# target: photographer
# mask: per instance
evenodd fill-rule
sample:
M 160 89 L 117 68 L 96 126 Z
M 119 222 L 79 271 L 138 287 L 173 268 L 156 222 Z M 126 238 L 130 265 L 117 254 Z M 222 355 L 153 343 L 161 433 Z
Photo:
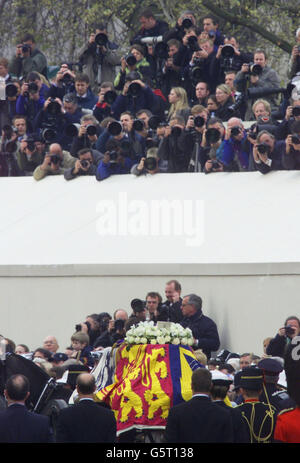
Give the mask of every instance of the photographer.
M 284 357 L 286 350 L 292 339 L 300 334 L 300 320 L 295 316 L 290 316 L 284 321 L 284 326 L 279 329 L 278 332 L 274 338 L 272 338 L 266 349 L 266 354 L 276 357 Z
M 295 100 L 293 99 L 291 104 L 287 107 L 284 118 L 280 123 L 278 127 L 278 134 L 277 138 L 280 139 L 285 139 L 288 135 L 292 133 L 292 127 L 295 122 L 300 121 L 300 99 Z
M 294 121 L 291 127 L 292 133 L 288 135 L 285 141 L 286 145 L 286 149 L 282 159 L 282 164 L 284 169 L 289 170 L 300 170 L 300 120 L 296 120 L 298 121 Z
M 63 99 L 64 95 L 70 93 L 75 93 L 75 73 L 70 69 L 68 64 L 63 63 L 57 73 L 54 81 L 51 85 L 48 91 L 47 97 Z
M 253 55 L 250 53 L 244 53 L 239 49 L 239 45 L 235 37 L 229 36 L 224 38 L 224 44 L 220 45 L 217 52 L 216 56 L 216 60 L 218 64 L 219 68 L 219 80 L 224 82 L 225 78 L 225 73 L 230 70 L 236 72 L 240 71 L 244 63 L 250 63 L 253 59 Z
M 120 143 L 115 140 L 109 140 L 106 145 L 107 151 L 105 151 L 103 158 L 98 165 L 96 173 L 96 179 L 99 181 L 103 180 L 113 175 L 129 174 L 131 168 L 133 164 L 133 160 L 126 155 L 127 153 L 123 151 Z
M 207 109 L 203 106 L 197 104 L 191 108 L 191 115 L 188 120 L 186 126 L 186 130 L 190 131 L 190 132 L 193 137 L 195 142 L 190 161 L 188 169 L 189 172 L 201 172 L 200 153 L 200 149 L 204 131 L 205 131 L 209 113 Z
M 12 126 L 7 125 L 2 128 L 1 136 L 0 153 L 0 177 L 17 176 L 22 174 L 18 166 L 16 158 L 16 154 L 18 147 L 18 135 L 16 130 Z
M 64 170 L 64 176 L 65 180 L 71 180 L 79 176 L 90 175 L 96 175 L 97 167 L 99 162 L 102 157 L 98 156 L 97 159 L 90 148 L 82 148 L 78 153 L 78 160 L 76 160 L 74 167 L 69 168 Z
M 220 160 L 223 153 L 223 141 L 225 134 L 225 128 L 221 120 L 214 117 L 209 119 L 205 128 L 202 135 L 202 139 L 199 151 L 199 160 L 201 167 L 201 171 L 207 174 L 213 172 L 220 172 L 224 170 L 224 166 Z
M 244 127 L 242 122 L 240 118 L 233 117 L 228 120 L 223 144 L 223 148 L 220 160 L 224 166 L 224 170 L 232 172 L 239 172 L 248 171 L 249 165 L 249 155 L 251 151 L 251 144 L 248 140 L 247 133 Z
M 95 341 L 93 345 L 94 349 L 107 347 L 112 346 L 118 341 L 124 339 L 126 333 L 125 329 L 125 325 L 128 319 L 128 315 L 126 311 L 122 309 L 117 309 L 114 313 L 113 319 L 108 320 L 106 316 L 101 325 L 101 333 L 99 337 Z
M 141 12 L 139 17 L 139 21 L 141 25 L 141 27 L 135 36 L 131 39 L 130 43 L 132 44 L 139 43 L 143 38 L 152 37 L 156 37 L 161 36 L 167 31 L 169 27 L 167 23 L 163 21 L 156 19 L 151 9 L 149 8 Z
M 147 150 L 146 158 L 142 157 L 139 163 L 133 165 L 131 169 L 131 173 L 137 176 L 148 174 L 153 175 L 159 173 L 166 173 L 168 168 L 167 161 L 160 160 L 157 154 L 158 150 L 159 149 L 154 147 Z
M 266 174 L 271 171 L 283 169 L 282 164 L 282 160 L 285 155 L 285 151 L 286 147 L 284 140 L 280 141 L 276 141 L 275 136 L 266 130 L 261 130 L 257 136 L 255 144 L 253 146 L 253 150 L 252 154 L 254 163 L 251 163 L 251 158 L 249 165 L 251 170 L 259 170 L 262 174 Z
M 196 26 L 196 21 L 195 14 L 190 10 L 186 10 L 181 13 L 176 23 L 174 28 L 172 28 L 165 32 L 163 36 L 163 40 L 166 42 L 171 39 L 175 39 L 180 41 L 181 42 L 187 31 L 191 28 Z
M 73 138 L 70 150 L 70 152 L 73 156 L 77 157 L 78 151 L 84 148 L 89 148 L 95 150 L 97 141 L 102 131 L 102 129 L 94 116 L 89 114 L 85 114 L 81 119 L 79 129 L 77 133 Z
M 231 89 L 225 84 L 221 84 L 217 86 L 215 94 L 216 100 L 218 104 L 218 108 L 214 115 L 223 121 L 228 121 L 232 117 L 240 117 L 240 115 L 238 107 L 235 103 L 234 98 L 233 100 Z
M 267 65 L 267 57 L 265 51 L 259 49 L 255 51 L 254 56 L 253 65 L 246 63 L 243 64 L 241 70 L 236 74 L 235 85 L 237 91 L 244 93 L 248 89 L 263 89 L 267 90 L 272 89 L 276 90 L 280 88 L 280 80 L 277 72 Z M 272 110 L 276 110 L 277 106 L 276 95 L 266 96 L 266 99 L 271 105 Z M 253 102 L 250 98 L 248 102 L 248 108 L 245 117 L 247 121 L 251 115 L 251 106 Z
M 145 57 L 144 52 L 145 54 L 144 48 L 140 45 L 136 44 L 131 47 L 128 55 L 121 58 L 121 69 L 117 75 L 114 81 L 114 85 L 116 89 L 122 91 L 124 87 L 128 74 L 135 72 L 136 74 L 136 79 L 147 80 L 151 80 L 152 77 L 154 77 L 154 70 L 150 66 L 150 64 Z
M 98 121 L 100 122 L 104 119 L 112 116 L 111 105 L 116 100 L 117 94 L 115 91 L 114 86 L 112 82 L 103 82 L 100 87 L 98 95 L 98 100 L 93 110 L 93 114 Z
M 168 126 L 166 126 L 163 139 L 161 141 L 158 150 L 158 157 L 168 162 L 168 167 L 167 172 L 172 173 L 187 172 L 194 144 L 194 137 L 189 131 L 185 129 L 185 120 L 180 116 L 175 115 L 171 119 Z
M 221 83 L 218 73 L 218 64 L 216 60 L 216 52 L 214 49 L 214 45 L 212 40 L 208 39 L 198 39 L 199 50 L 195 51 L 192 56 L 191 60 L 189 64 L 188 72 L 190 77 L 191 82 L 195 85 L 200 81 L 207 82 L 209 86 L 212 93 L 215 91 L 217 85 Z
M 45 144 L 40 143 L 39 137 L 33 134 L 33 135 L 26 136 L 21 140 L 19 148 L 17 152 L 17 159 L 18 165 L 24 176 L 25 175 L 32 176 L 34 171 L 43 161 L 45 154 Z
M 63 175 L 65 169 L 70 168 L 75 166 L 77 159 L 70 155 L 70 153 L 66 151 L 63 151 L 61 146 L 57 143 L 54 143 L 49 146 L 49 152 L 45 155 L 43 163 L 41 164 L 34 170 L 33 175 L 34 179 L 38 181 L 44 178 L 49 175 Z
M 201 34 L 201 38 L 204 37 L 213 40 L 215 48 L 217 48 L 224 43 L 224 37 L 222 33 L 220 32 L 219 27 L 219 21 L 217 17 L 213 16 L 205 16 L 203 19 L 202 23 L 203 27 L 203 31 Z
M 83 72 L 88 75 L 92 92 L 93 91 L 96 95 L 98 93 L 98 89 L 102 82 L 107 81 L 113 82 L 115 77 L 115 67 L 120 64 L 121 55 L 118 51 L 118 45 L 110 41 L 108 37 L 107 25 L 103 24 L 100 24 L 95 27 L 95 32 L 91 33 L 88 43 L 81 48 L 78 53 L 80 62 L 83 67 Z
M 139 79 L 139 75 L 135 72 L 127 74 L 125 84 L 123 88 L 122 93 L 118 95 L 116 99 L 112 105 L 112 113 L 114 118 L 119 119 L 121 114 L 125 111 L 129 111 L 135 116 L 138 111 L 142 109 L 146 109 L 151 110 L 158 105 L 157 100 L 160 97 L 155 94 L 152 89 Z
M 300 28 L 298 28 L 295 33 L 296 43 L 293 47 L 291 55 L 288 66 L 288 77 L 289 79 L 293 79 L 300 70 Z
M 186 58 L 186 52 L 185 48 L 179 40 L 174 39 L 170 39 L 167 43 L 167 56 L 161 63 L 161 83 L 160 87 L 164 95 L 167 97 L 172 87 L 178 87 L 182 85 L 182 78 L 185 66 L 188 65 L 188 61 Z
M 5 94 L 0 101 L 0 131 L 3 126 L 12 124 L 12 119 L 16 113 L 16 102 L 18 95 L 20 91 L 20 87 L 19 80 L 12 77 L 8 72 L 8 60 L 5 58 L 0 58 L 0 81 L 4 80 L 3 85 L 5 85 Z
M 9 72 L 19 78 L 27 76 L 31 72 L 35 71 L 43 75 L 47 78 L 47 60 L 44 54 L 36 47 L 36 43 L 34 38 L 32 34 L 27 33 L 16 47 L 16 51 L 15 55 L 10 62 L 9 67 Z
M 16 104 L 16 113 L 20 115 L 26 116 L 29 131 L 34 133 L 34 123 L 35 119 L 42 108 L 43 108 L 45 101 L 44 97 L 40 93 L 40 89 L 38 85 L 34 82 L 28 82 L 23 83 L 21 87 L 21 92 L 17 99 Z

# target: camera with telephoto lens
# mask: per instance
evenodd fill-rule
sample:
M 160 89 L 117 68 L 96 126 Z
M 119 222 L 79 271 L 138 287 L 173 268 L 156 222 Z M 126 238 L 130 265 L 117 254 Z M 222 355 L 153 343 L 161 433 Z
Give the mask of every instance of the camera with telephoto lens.
M 90 124 L 86 126 L 86 134 L 89 136 L 95 136 L 97 133 L 97 129 L 95 125 L 91 124 Z
M 189 36 L 188 39 L 188 47 L 189 47 L 191 51 L 195 52 L 197 51 L 201 51 L 201 49 L 198 44 L 198 40 L 197 36 Z
M 300 116 L 300 106 L 295 106 L 294 108 L 293 106 L 292 113 L 293 117 L 295 117 Z
M 98 46 L 102 47 L 101 46 L 105 47 L 106 46 L 108 42 L 108 38 L 106 34 L 104 33 L 98 33 L 95 37 L 95 42 Z
M 63 83 L 62 84 L 67 86 L 68 85 L 69 85 L 74 81 L 71 75 L 67 72 L 65 72 L 61 80 L 59 80 Z
M 13 133 L 17 133 L 17 129 L 9 125 L 5 125 L 2 128 L 3 133 L 4 131 L 4 137 L 8 140 L 10 140 L 12 137 Z
M 241 128 L 239 126 L 235 126 L 233 127 L 232 127 L 231 131 L 231 135 L 235 137 L 239 135 L 241 132 Z
M 112 105 L 116 99 L 117 98 L 117 94 L 116 92 L 112 90 L 108 90 L 104 95 L 104 102 L 108 104 L 108 105 Z
M 137 61 L 134 55 L 132 54 L 128 54 L 125 58 L 125 60 L 128 66 L 132 67 L 133 66 L 137 63 Z
M 200 128 L 204 126 L 205 124 L 205 119 L 202 117 L 198 115 L 199 116 L 195 116 L 193 120 L 194 122 L 194 126 L 198 128 Z
M 27 44 L 22 44 L 22 53 L 27 53 L 31 51 L 31 46 Z
M 89 167 L 90 163 L 88 160 L 82 160 L 80 161 L 81 167 L 84 167 L 82 168 L 87 169 Z
M 292 134 L 292 135 L 291 139 L 293 144 L 298 145 L 300 144 L 300 137 L 296 134 Z
M 219 165 L 218 161 L 214 160 L 212 160 L 212 169 L 217 170 L 215 169 L 220 169 L 220 165 Z
M 111 164 L 113 164 L 117 163 L 117 161 L 119 154 L 117 151 L 113 150 L 114 151 L 109 151 L 110 161 Z
M 209 145 L 217 143 L 221 138 L 221 135 L 218 129 L 210 127 L 212 128 L 208 128 L 206 132 L 206 140 L 208 144 Z
M 194 25 L 191 19 L 189 18 L 184 18 L 182 22 L 182 28 L 185 29 L 190 29 Z
M 61 112 L 61 106 L 56 100 L 55 102 L 55 98 L 50 98 L 50 102 L 47 107 L 46 110 L 46 111 L 50 116 L 54 116 L 54 117 L 58 116 Z
M 249 72 L 251 75 L 258 76 L 262 74 L 263 70 L 262 66 L 258 64 L 250 63 L 249 64 Z
M 261 143 L 257 145 L 257 149 L 260 154 L 263 155 L 267 155 L 267 156 L 271 153 L 271 149 L 269 145 L 265 143 Z
M 122 124 L 120 122 L 116 121 L 112 121 L 107 128 L 108 131 L 110 135 L 115 136 L 119 135 L 122 132 L 123 128 Z
M 182 132 L 182 128 L 178 126 L 173 126 L 171 129 L 171 135 L 175 137 L 179 137 L 180 136 Z
M 293 327 L 289 325 L 288 325 L 284 327 L 285 331 L 285 332 L 287 336 L 292 335 L 296 332 L 295 331 Z
M 12 83 L 8 83 L 6 86 L 6 97 L 12 98 L 18 95 L 18 89 L 16 85 Z
M 142 132 L 144 130 L 145 126 L 144 122 L 142 120 L 138 119 L 137 119 L 135 120 L 134 120 L 133 124 L 132 129 L 138 132 Z
M 51 155 L 50 156 L 50 163 L 54 163 L 52 164 L 57 165 L 61 163 L 62 161 L 61 157 L 59 155 L 55 154 Z
M 141 85 L 137 82 L 133 82 L 129 85 L 128 90 L 128 94 L 135 98 L 139 96 L 142 89 Z
M 146 158 L 144 162 L 144 168 L 147 170 L 152 171 L 156 170 L 157 166 L 157 158 L 149 156 L 149 157 Z
M 35 140 L 32 138 L 28 138 L 25 140 L 27 143 L 27 148 L 30 152 L 34 152 L 36 147 L 35 144 Z

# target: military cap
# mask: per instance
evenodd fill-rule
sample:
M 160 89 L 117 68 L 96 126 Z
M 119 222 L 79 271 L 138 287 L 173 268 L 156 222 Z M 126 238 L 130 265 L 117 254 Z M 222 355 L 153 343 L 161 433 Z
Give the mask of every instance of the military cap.
M 241 372 L 239 384 L 240 387 L 246 389 L 252 390 L 256 390 L 258 391 L 262 389 L 263 385 L 263 372 L 260 368 L 254 367 L 245 367 Z
M 211 371 L 211 378 L 213 385 L 226 386 L 228 386 L 233 383 L 232 379 L 231 379 L 224 373 L 223 373 L 216 369 Z
M 278 360 L 271 358 L 264 358 L 258 363 L 258 367 L 262 369 L 268 375 L 276 375 L 283 371 L 283 367 Z

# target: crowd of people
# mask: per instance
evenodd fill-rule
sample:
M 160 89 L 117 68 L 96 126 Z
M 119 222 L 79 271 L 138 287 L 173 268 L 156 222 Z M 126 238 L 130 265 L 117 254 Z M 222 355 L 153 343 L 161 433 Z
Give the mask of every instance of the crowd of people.
M 225 36 L 220 29 L 218 19 L 210 14 L 198 21 L 193 11 L 184 11 L 178 18 L 174 27 L 156 18 L 151 10 L 147 9 L 140 14 L 141 29 L 131 38 L 126 54 L 120 45 L 110 40 L 106 24 L 95 24 L 88 41 L 78 51 L 77 64 L 58 63 L 56 75 L 49 77 L 47 58 L 39 49 L 32 34 L 26 34 L 17 46 L 15 54 L 11 59 L 4 57 L 0 58 L 0 127 L 1 131 L 0 176 L 32 176 L 38 181 L 49 175 L 62 174 L 67 181 L 82 175 L 91 175 L 100 181 L 113 175 L 130 174 L 135 175 L 184 172 L 259 171 L 264 174 L 274 170 L 300 169 L 300 95 L 297 84 L 297 75 L 300 70 L 300 33 L 298 29 L 283 86 L 278 73 L 268 65 L 266 50 L 256 49 L 253 53 L 243 49 L 234 36 Z M 244 121 L 252 121 L 250 128 L 245 128 Z
M 24 406 L 29 396 L 29 381 L 26 375 L 11 375 L 7 380 L 10 385 L 3 385 L 4 400 L 0 409 L 0 441 L 35 439 L 47 437 L 52 442 L 141 442 L 137 431 L 117 435 L 116 421 L 108 405 L 103 408 L 94 402 L 96 387 L 97 367 L 104 352 L 122 345 L 128 330 L 144 321 L 177 323 L 192 331 L 193 341 L 192 349 L 199 365 L 193 372 L 191 385 L 192 399 L 179 405 L 171 407 L 165 429 L 162 434 L 162 442 L 176 443 L 193 442 L 226 442 L 239 443 L 300 442 L 299 409 L 299 392 L 300 370 L 299 361 L 294 361 L 291 355 L 291 348 L 300 335 L 300 319 L 293 314 L 287 318 L 274 337 L 268 337 L 262 341 L 262 352 L 257 355 L 252 352 L 237 353 L 224 349 L 220 350 L 220 339 L 216 323 L 203 312 L 201 297 L 196 294 L 183 295 L 179 280 L 170 280 L 165 283 L 165 301 L 159 292 L 149 291 L 143 300 L 135 298 L 130 303 L 132 311 L 119 308 L 111 315 L 105 312 L 87 315 L 84 321 L 76 324 L 70 338 L 70 344 L 61 348 L 56 337 L 52 335 L 46 337 L 40 347 L 31 348 L 23 343 L 18 344 L 4 336 L 2 340 L 6 347 L 7 356 L 11 352 L 34 363 L 58 383 L 63 383 L 63 391 L 59 398 L 66 402 L 66 406 L 60 412 L 54 435 L 49 424 L 49 434 L 45 433 L 45 427 L 40 428 L 42 434 L 38 435 L 22 433 L 24 423 L 18 419 L 14 422 L 15 427 L 9 435 L 7 426 L 1 427 L 10 403 L 23 402 Z M 9 388 L 18 390 L 17 385 L 13 386 L 11 380 L 21 384 L 26 393 L 22 400 L 17 400 Z M 86 399 L 90 400 L 88 406 L 80 401 Z M 78 401 L 71 400 L 74 395 L 75 390 Z

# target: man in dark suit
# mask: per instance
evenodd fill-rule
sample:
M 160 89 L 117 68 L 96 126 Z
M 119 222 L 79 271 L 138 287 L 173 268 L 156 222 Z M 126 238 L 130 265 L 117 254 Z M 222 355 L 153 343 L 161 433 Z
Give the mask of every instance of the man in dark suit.
M 190 401 L 177 405 L 170 409 L 165 434 L 165 440 L 169 443 L 201 443 L 234 442 L 232 420 L 229 411 L 220 407 L 212 402 L 210 396 L 210 390 L 212 386 L 210 371 L 204 368 L 199 368 L 192 373 L 192 388 L 193 396 Z
M 93 401 L 93 396 L 96 389 L 95 378 L 89 373 L 83 373 L 78 376 L 76 386 L 79 402 L 69 407 L 62 409 L 58 418 L 56 437 L 57 442 L 61 442 L 112 443 L 116 441 L 116 421 L 113 412 L 97 403 Z
M 160 313 L 158 319 L 158 320 L 174 322 L 179 324 L 183 317 L 181 310 L 182 297 L 180 297 L 181 293 L 181 284 L 176 280 L 171 280 L 166 283 L 165 289 L 166 301 L 162 305 L 160 309 Z
M 48 443 L 53 442 L 53 435 L 48 417 L 31 412 L 26 407 L 25 402 L 30 394 L 30 388 L 28 378 L 21 374 L 17 374 L 10 377 L 7 381 L 4 392 L 8 405 L 7 409 L 0 414 L 0 443 Z
M 183 318 L 180 323 L 185 328 L 191 328 L 194 339 L 194 348 L 202 349 L 209 361 L 212 351 L 217 351 L 220 346 L 220 341 L 216 323 L 210 318 L 204 315 L 202 311 L 202 301 L 201 297 L 195 294 L 190 294 L 183 298 L 181 307 Z

